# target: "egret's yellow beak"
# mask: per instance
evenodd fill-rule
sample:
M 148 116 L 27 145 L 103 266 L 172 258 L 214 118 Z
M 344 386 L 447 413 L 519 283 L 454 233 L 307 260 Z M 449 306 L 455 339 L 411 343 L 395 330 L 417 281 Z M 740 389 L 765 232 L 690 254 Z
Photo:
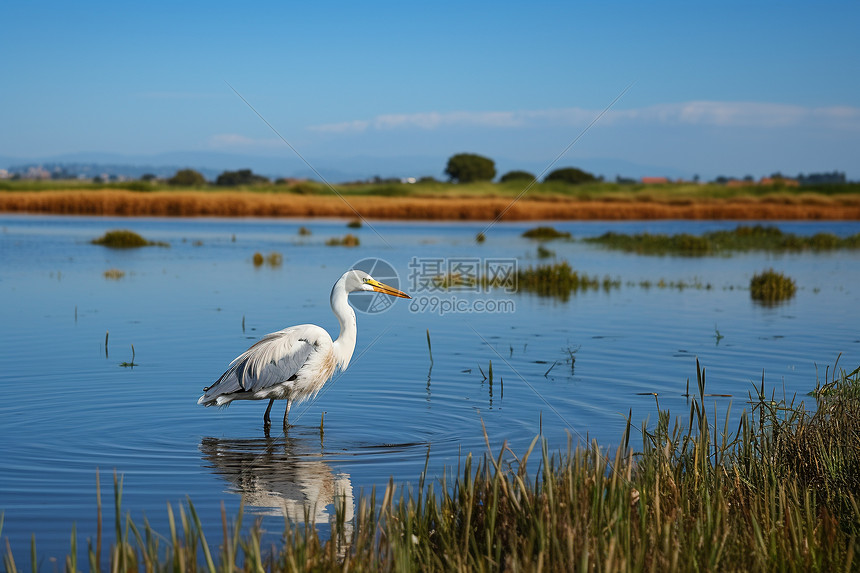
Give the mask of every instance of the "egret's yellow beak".
M 397 297 L 411 299 L 409 295 L 399 290 L 380 282 L 373 279 L 367 279 L 367 284 L 371 285 L 376 292 L 378 292 Z

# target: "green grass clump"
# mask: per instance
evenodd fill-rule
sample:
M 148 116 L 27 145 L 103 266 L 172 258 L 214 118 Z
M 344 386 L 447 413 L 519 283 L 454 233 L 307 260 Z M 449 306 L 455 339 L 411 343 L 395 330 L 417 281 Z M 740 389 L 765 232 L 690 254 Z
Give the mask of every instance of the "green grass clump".
M 677 254 L 695 256 L 712 254 L 714 248 L 708 239 L 684 233 L 670 236 L 662 234 L 643 233 L 634 235 L 629 235 L 610 231 L 598 237 L 586 238 L 586 242 L 595 243 L 610 248 L 638 254 Z
M 540 296 L 553 297 L 563 301 L 568 300 L 571 294 L 575 294 L 581 291 L 602 289 L 607 290 L 620 287 L 620 281 L 607 277 L 601 278 L 581 273 L 571 268 L 567 261 L 561 261 L 555 263 L 528 267 L 517 271 L 517 290 L 534 293 Z M 485 284 L 486 287 L 498 286 L 491 284 Z
M 107 270 L 103 272 L 104 277 L 111 280 L 119 280 L 124 277 L 126 273 L 120 269 L 112 268 Z
M 571 234 L 568 232 L 561 231 L 549 226 L 540 226 L 523 232 L 522 237 L 541 240 L 549 240 L 565 238 L 571 238 Z
M 207 539 L 192 501 L 168 509 L 169 535 L 154 532 L 147 521 L 137 525 L 121 508 L 122 479 L 114 477 L 115 541 L 102 552 L 101 497 L 97 480 L 98 528 L 85 553 L 92 571 L 392 571 L 854 571 L 860 559 L 860 424 L 860 369 L 840 373 L 817 387 L 814 411 L 795 401 L 765 395 L 764 382 L 749 395 L 750 412 L 743 412 L 736 432 L 708 417 L 705 370 L 696 364 L 697 391 L 690 397 L 689 416 L 682 420 L 657 406 L 656 422 L 640 426 L 641 445 L 630 445 L 634 427 L 629 420 L 614 454 L 594 442 L 568 447 L 566 452 L 550 453 L 546 441 L 537 437 L 519 457 L 506 446 L 479 456 L 466 455 L 460 470 L 427 484 L 426 469 L 415 488 L 400 488 L 391 481 L 381 494 L 375 489 L 358 497 L 353 520 L 347 521 L 346 501 L 336 504 L 329 537 L 323 539 L 312 525 L 288 523 L 278 545 L 264 545 L 259 521 L 244 530 L 242 511 L 231 520 L 222 509 L 220 540 Z M 77 534 L 73 529 L 65 570 L 78 571 L 86 566 L 76 562 Z M 4 556 L 7 571 L 17 570 L 10 546 Z M 532 455 L 540 458 L 535 473 L 529 470 Z M 32 543 L 33 569 L 38 565 L 35 539 Z
M 252 258 L 252 262 L 255 267 L 260 267 L 265 263 L 274 268 L 282 265 L 283 261 L 283 257 L 281 253 L 277 252 L 272 252 L 266 256 L 259 252 L 255 252 Z
M 608 232 L 603 235 L 584 239 L 584 241 L 623 251 L 649 255 L 669 255 L 700 256 L 757 250 L 775 252 L 810 250 L 856 249 L 860 247 L 860 233 L 846 238 L 841 238 L 831 233 L 819 233 L 812 236 L 801 236 L 781 231 L 778 227 L 761 225 L 749 226 L 742 225 L 731 231 L 715 231 L 696 236 L 684 233 L 673 235 L 643 233 L 632 235 L 612 232 Z
M 325 244 L 328 246 L 338 246 L 355 247 L 360 244 L 359 238 L 352 234 L 348 234 L 341 238 L 334 237 L 327 240 Z
M 278 267 L 282 265 L 283 261 L 283 257 L 281 253 L 277 252 L 271 252 L 266 258 L 266 262 L 272 267 Z
M 771 269 L 755 274 L 751 280 L 750 285 L 751 296 L 754 300 L 769 304 L 773 304 L 787 300 L 793 297 L 796 292 L 796 285 L 793 279 Z
M 105 246 L 111 248 L 135 248 L 147 246 L 160 246 L 165 247 L 170 245 L 163 242 L 155 242 L 146 240 L 139 234 L 129 230 L 113 230 L 107 232 L 101 237 L 91 240 L 92 244 Z

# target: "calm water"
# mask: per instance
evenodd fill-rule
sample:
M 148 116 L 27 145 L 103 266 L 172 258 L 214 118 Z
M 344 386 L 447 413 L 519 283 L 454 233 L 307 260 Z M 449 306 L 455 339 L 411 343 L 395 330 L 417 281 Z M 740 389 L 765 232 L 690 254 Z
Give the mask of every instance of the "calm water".
M 554 450 L 589 437 L 609 446 L 620 439 L 628 410 L 637 424 L 655 414 L 654 398 L 639 392 L 658 392 L 660 404 L 682 415 L 688 407 L 683 394 L 687 378 L 694 378 L 696 357 L 707 368 L 708 392 L 732 395 L 711 400 L 721 413 L 731 404 L 733 421 L 746 405 L 747 393 L 763 374 L 771 391 L 806 394 L 842 352 L 840 365 L 850 370 L 860 364 L 860 253 L 766 255 L 761 253 L 705 258 L 645 257 L 615 253 L 578 242 L 555 242 L 547 245 L 579 270 L 632 283 L 682 280 L 710 284 L 712 289 L 648 289 L 627 285 L 616 290 L 579 293 L 565 302 L 512 292 L 426 291 L 428 272 L 481 265 L 536 264 L 536 244 L 519 236 L 535 223 L 495 225 L 480 246 L 473 239 L 484 224 L 373 222 L 373 228 L 347 229 L 345 221 L 72 218 L 2 215 L 0 221 L 0 511 L 6 513 L 2 536 L 10 541 L 20 567 L 27 565 L 32 532 L 43 564 L 66 555 L 73 523 L 83 548 L 96 529 L 96 471 L 100 472 L 106 524 L 112 524 L 112 472 L 123 477 L 123 510 L 167 533 L 167 505 L 191 500 L 218 540 L 221 504 L 260 515 L 273 536 L 308 507 L 319 523 L 327 523 L 335 498 L 345 497 L 350 508 L 361 492 L 389 482 L 416 484 L 429 452 L 431 477 L 439 476 L 469 452 L 484 453 L 483 423 L 496 450 L 505 439 L 520 454 L 541 429 Z M 386 312 L 358 313 L 359 338 L 352 364 L 312 402 L 293 408 L 288 436 L 279 429 L 283 405 L 273 408 L 274 431 L 266 438 L 261 419 L 266 403 L 246 402 L 221 410 L 196 406 L 201 389 L 216 379 L 233 358 L 263 334 L 294 324 L 313 322 L 336 334 L 337 323 L 327 304 L 332 283 L 348 268 L 368 256 L 384 259 L 398 273 L 400 287 L 415 295 L 414 304 L 399 299 Z M 581 238 L 606 232 L 699 232 L 737 226 L 732 222 L 553 223 Z M 792 301 L 770 309 L 753 303 L 746 288 L 752 275 L 771 266 L 795 278 L 800 289 Z M 172 247 L 114 251 L 88 243 L 112 228 L 129 228 Z M 860 223 L 779 223 L 781 229 L 807 235 L 823 230 L 845 235 L 860 232 Z M 361 237 L 360 248 L 326 247 L 325 240 L 351 232 Z M 254 268 L 252 254 L 281 252 L 283 265 Z M 114 267 L 126 273 L 120 280 L 106 279 L 103 272 Z M 461 312 L 439 312 L 442 305 L 459 304 Z M 492 360 L 494 384 L 483 378 Z M 297 234 L 300 225 L 312 230 L 310 237 Z M 432 369 L 426 330 L 432 338 Z

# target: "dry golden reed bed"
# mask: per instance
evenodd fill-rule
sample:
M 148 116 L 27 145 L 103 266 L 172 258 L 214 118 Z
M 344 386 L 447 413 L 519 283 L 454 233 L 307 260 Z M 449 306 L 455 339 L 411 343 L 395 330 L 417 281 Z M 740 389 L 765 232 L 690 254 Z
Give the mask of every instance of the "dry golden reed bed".
M 356 211 L 365 218 L 379 219 L 434 220 L 492 220 L 504 211 L 503 220 L 616 220 L 639 219 L 835 220 L 860 220 L 860 197 L 807 197 L 799 196 L 717 199 L 625 199 L 523 198 L 511 205 L 513 199 L 504 197 L 394 197 L 348 196 L 344 199 L 333 195 L 313 195 L 191 191 L 138 192 L 112 189 L 99 190 L 83 190 L 24 192 L 11 191 L 0 193 L 0 212 L 20 212 L 77 215 L 190 217 L 195 216 L 238 217 L 355 217 Z

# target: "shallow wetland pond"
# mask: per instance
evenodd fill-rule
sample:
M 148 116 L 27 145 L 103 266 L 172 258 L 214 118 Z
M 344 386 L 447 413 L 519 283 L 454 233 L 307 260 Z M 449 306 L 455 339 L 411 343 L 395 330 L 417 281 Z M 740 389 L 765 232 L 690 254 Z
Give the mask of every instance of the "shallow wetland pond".
M 575 238 L 542 243 L 520 236 L 536 223 L 455 223 L 375 222 L 356 229 L 341 220 L 130 219 L 4 215 L 0 219 L 0 510 L 4 515 L 2 538 L 8 538 L 20 568 L 29 562 L 31 533 L 44 568 L 67 553 L 74 523 L 82 551 L 96 530 L 96 476 L 99 471 L 106 524 L 113 514 L 113 472 L 123 478 L 122 505 L 138 522 L 144 514 L 157 532 L 168 532 L 166 505 L 191 500 L 215 540 L 220 529 L 221 504 L 259 516 L 274 541 L 285 519 L 300 519 L 307 510 L 324 528 L 340 498 L 352 509 L 361 493 L 388 483 L 416 484 L 427 462 L 430 481 L 456 469 L 467 453 L 485 453 L 484 426 L 495 453 L 504 441 L 519 455 L 540 432 L 553 452 L 594 438 L 609 448 L 620 440 L 629 411 L 635 427 L 656 414 L 655 401 L 680 417 L 687 413 L 686 380 L 695 388 L 696 358 L 707 371 L 707 406 L 734 429 L 751 393 L 764 376 L 767 391 L 803 399 L 836 360 L 849 372 L 860 364 L 860 251 L 749 252 L 707 257 L 643 256 L 610 250 L 578 240 L 606 233 L 693 233 L 736 228 L 736 222 L 552 223 Z M 337 322 L 327 305 L 331 285 L 344 271 L 363 259 L 380 259 L 395 271 L 399 287 L 414 295 L 383 310 L 357 300 L 359 339 L 350 368 L 325 387 L 315 401 L 294 407 L 287 436 L 279 428 L 284 404 L 275 404 L 271 436 L 263 434 L 263 402 L 239 402 L 224 410 L 196 406 L 202 388 L 217 379 L 232 359 L 262 335 L 294 324 L 315 323 L 337 335 Z M 438 274 L 522 268 L 554 261 L 553 256 L 583 273 L 619 280 L 616 288 L 579 291 L 565 300 L 497 289 L 466 288 L 440 289 L 431 279 Z M 786 303 L 768 307 L 750 300 L 751 276 L 771 267 L 795 279 L 798 293 Z M 168 246 L 113 250 L 89 243 L 110 229 L 129 229 Z M 856 222 L 770 223 L 802 236 L 828 231 L 842 237 L 860 232 Z M 358 247 L 326 246 L 327 241 L 350 233 L 361 239 Z M 265 257 L 262 265 L 252 262 L 257 251 Z

